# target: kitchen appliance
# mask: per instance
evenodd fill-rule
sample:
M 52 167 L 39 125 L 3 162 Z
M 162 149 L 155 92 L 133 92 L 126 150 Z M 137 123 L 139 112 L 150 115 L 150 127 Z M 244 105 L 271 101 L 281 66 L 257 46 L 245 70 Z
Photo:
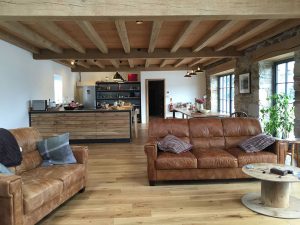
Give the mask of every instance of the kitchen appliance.
M 82 98 L 83 102 L 84 108 L 89 109 L 89 108 L 91 109 L 95 109 L 96 107 L 96 97 L 95 86 L 83 86 L 82 92 L 83 94 Z
M 47 108 L 47 100 L 32 100 L 31 103 L 31 109 L 34 111 L 45 111 Z

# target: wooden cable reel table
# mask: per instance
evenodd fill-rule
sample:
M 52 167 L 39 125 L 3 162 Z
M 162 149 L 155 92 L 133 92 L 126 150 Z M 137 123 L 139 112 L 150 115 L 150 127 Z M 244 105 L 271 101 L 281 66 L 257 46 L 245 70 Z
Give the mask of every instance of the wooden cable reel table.
M 251 164 L 252 168 L 247 167 L 247 165 L 242 168 L 243 172 L 250 176 L 261 180 L 261 193 L 248 193 L 242 197 L 242 202 L 245 206 L 254 211 L 258 213 L 274 217 L 283 218 L 300 218 L 300 199 L 290 196 L 290 189 L 291 183 L 296 182 L 300 182 L 300 180 L 297 175 L 290 174 L 282 176 L 275 174 L 270 173 L 270 169 L 276 167 L 274 168 L 282 169 L 293 170 L 295 174 L 300 174 L 300 168 L 289 166 L 282 165 L 278 164 L 264 163 L 258 163 L 256 164 Z

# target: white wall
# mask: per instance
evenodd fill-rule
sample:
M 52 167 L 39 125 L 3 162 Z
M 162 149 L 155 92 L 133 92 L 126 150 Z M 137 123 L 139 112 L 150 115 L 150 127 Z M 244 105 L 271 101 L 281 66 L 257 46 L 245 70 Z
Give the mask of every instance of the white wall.
M 0 40 L 0 127 L 9 129 L 13 128 L 29 126 L 28 109 L 29 100 L 36 99 L 54 99 L 53 75 L 56 74 L 61 75 L 63 80 L 63 95 L 65 98 L 74 99 L 75 87 L 78 77 L 78 73 L 73 73 L 67 67 L 48 60 L 34 60 L 31 53 L 5 42 Z
M 186 71 L 157 71 L 153 72 L 141 72 L 141 97 L 142 123 L 146 123 L 146 86 L 145 84 L 147 79 L 165 79 L 165 92 L 166 97 L 165 102 L 165 112 L 167 112 L 166 117 L 171 117 L 172 113 L 168 112 L 167 107 L 170 101 L 170 98 L 172 98 L 173 103 L 182 102 L 190 102 L 194 103 L 196 97 L 201 97 L 206 94 L 206 84 L 205 75 L 192 76 L 191 78 L 184 77 Z M 166 93 L 169 92 L 169 94 Z

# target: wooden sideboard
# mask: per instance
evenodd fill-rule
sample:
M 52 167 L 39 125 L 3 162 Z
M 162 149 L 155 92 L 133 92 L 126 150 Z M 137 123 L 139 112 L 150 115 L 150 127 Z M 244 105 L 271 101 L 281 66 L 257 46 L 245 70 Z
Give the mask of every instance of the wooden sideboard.
M 41 135 L 45 138 L 68 132 L 70 135 L 70 139 L 73 143 L 78 142 L 131 142 L 131 110 L 76 110 L 74 111 L 33 111 L 29 112 L 30 126 L 35 127 L 40 131 Z

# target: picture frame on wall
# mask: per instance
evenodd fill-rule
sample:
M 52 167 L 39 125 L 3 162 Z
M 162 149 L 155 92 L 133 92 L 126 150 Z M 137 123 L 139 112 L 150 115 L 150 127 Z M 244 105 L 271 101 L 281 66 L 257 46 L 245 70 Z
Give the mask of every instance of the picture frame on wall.
M 239 92 L 243 94 L 246 94 L 251 92 L 250 77 L 250 73 L 246 73 L 244 74 L 240 74 L 239 77 Z

